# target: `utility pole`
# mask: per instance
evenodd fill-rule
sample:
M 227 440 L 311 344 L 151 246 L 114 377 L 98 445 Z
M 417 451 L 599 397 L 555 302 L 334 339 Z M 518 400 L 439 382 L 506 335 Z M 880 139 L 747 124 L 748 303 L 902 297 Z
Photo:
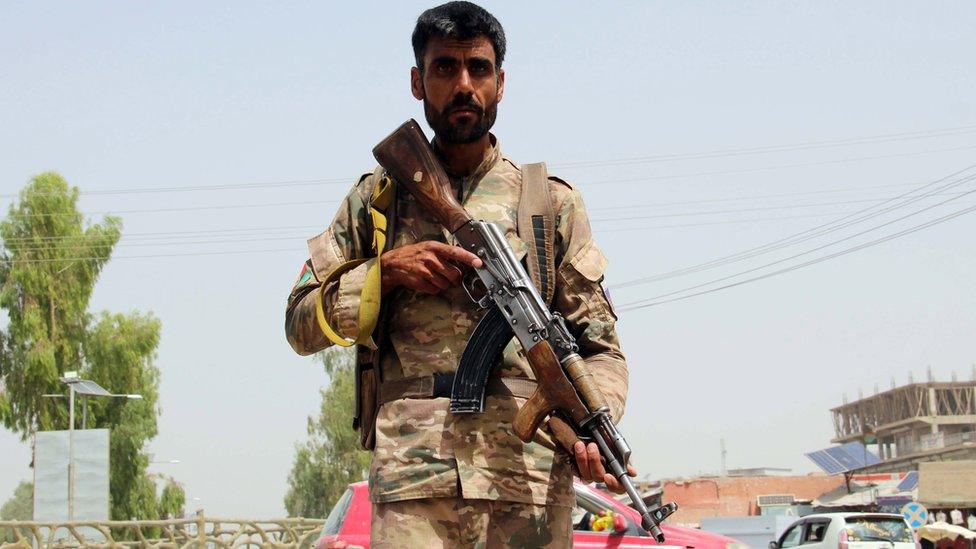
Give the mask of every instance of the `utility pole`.
M 74 384 L 68 383 L 69 397 L 69 440 L 68 473 L 68 520 L 73 522 L 74 516 L 74 499 L 75 477 L 74 443 L 73 439 L 74 425 L 74 403 L 75 397 Z
M 64 372 L 64 375 L 60 381 L 68 386 L 68 407 L 69 411 L 68 450 L 68 521 L 74 521 L 75 472 L 74 443 L 75 410 L 74 406 L 76 393 L 82 396 L 83 412 L 83 429 L 87 428 L 87 396 L 98 396 L 130 399 L 131 400 L 140 400 L 144 397 L 140 394 L 115 394 L 111 393 L 93 381 L 80 379 L 75 371 Z M 41 397 L 54 398 L 64 398 L 64 395 L 56 394 L 45 394 Z

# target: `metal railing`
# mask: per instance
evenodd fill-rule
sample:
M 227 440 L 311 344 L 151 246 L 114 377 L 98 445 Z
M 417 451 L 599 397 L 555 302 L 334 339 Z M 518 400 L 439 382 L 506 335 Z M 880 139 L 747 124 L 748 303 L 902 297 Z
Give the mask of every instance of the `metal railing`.
M 5 535 L 0 538 L 0 549 L 23 549 L 41 547 L 56 549 L 90 548 L 95 549 L 142 547 L 158 549 L 255 548 L 297 549 L 314 547 L 325 520 L 297 518 L 264 520 L 212 518 L 200 514 L 193 518 L 162 520 L 35 522 L 29 521 L 0 521 L 0 529 Z
M 902 443 L 898 445 L 899 455 L 888 459 L 899 459 L 899 457 L 912 455 L 923 452 L 939 449 L 951 449 L 954 447 L 976 443 L 976 432 L 971 431 L 948 434 L 944 433 L 937 433 L 933 435 L 928 435 L 921 440 L 909 443 Z

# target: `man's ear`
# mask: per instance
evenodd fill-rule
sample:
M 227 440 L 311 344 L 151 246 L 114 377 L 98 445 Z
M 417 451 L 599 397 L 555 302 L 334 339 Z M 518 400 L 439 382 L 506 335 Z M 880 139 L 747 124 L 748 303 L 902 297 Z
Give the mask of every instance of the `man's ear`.
M 422 75 L 420 71 L 417 67 L 413 67 L 410 72 L 411 88 L 413 96 L 418 100 L 422 100 L 425 98 L 425 94 Z
M 505 73 L 504 69 L 499 69 L 497 79 L 498 84 L 497 103 L 501 101 L 504 93 Z

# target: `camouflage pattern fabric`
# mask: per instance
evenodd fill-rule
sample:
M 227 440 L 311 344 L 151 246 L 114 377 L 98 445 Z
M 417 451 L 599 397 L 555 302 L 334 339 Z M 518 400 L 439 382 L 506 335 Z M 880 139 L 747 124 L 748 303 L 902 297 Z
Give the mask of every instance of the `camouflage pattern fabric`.
M 574 503 L 571 460 L 541 431 L 531 443 L 521 443 L 510 426 L 521 400 L 514 397 L 489 397 L 483 414 L 457 415 L 448 414 L 449 399 L 405 399 L 384 404 L 377 413 L 376 442 L 370 474 L 370 493 L 374 503 L 436 497 L 457 497 L 571 507 Z M 556 217 L 555 243 L 557 272 L 553 307 L 565 317 L 612 408 L 613 418 L 620 420 L 627 392 L 627 370 L 614 327 L 616 316 L 601 286 L 607 261 L 593 239 L 580 193 L 566 182 L 551 176 L 549 181 Z M 379 343 L 381 371 L 385 380 L 455 371 L 467 340 L 483 314 L 461 288 L 451 288 L 435 296 L 400 288 L 383 297 L 391 314 L 382 320 L 387 338 Z M 375 183 L 373 174 L 364 175 L 348 194 L 329 228 L 309 241 L 312 277 L 292 290 L 286 310 L 286 333 L 291 346 L 301 354 L 310 354 L 330 345 L 315 321 L 315 289 L 333 267 L 349 259 L 369 256 L 371 236 L 366 205 Z M 464 207 L 475 218 L 497 223 L 520 258 L 527 248 L 516 234 L 517 207 L 522 185 L 520 166 L 501 154 L 493 136 L 494 151 L 470 177 L 453 179 Z M 394 246 L 404 246 L 428 239 L 454 244 L 453 239 L 406 191 L 399 189 Z M 349 336 L 357 332 L 358 297 L 368 265 L 364 264 L 349 272 L 326 289 L 324 304 L 333 325 Z M 496 375 L 507 377 L 533 377 L 520 345 L 513 340 L 506 349 Z
M 572 531 L 571 512 L 568 508 L 476 499 L 446 498 L 434 498 L 374 504 L 370 546 L 377 549 L 412 547 L 435 548 L 469 548 L 488 549 L 506 547 L 559 549 L 572 547 Z

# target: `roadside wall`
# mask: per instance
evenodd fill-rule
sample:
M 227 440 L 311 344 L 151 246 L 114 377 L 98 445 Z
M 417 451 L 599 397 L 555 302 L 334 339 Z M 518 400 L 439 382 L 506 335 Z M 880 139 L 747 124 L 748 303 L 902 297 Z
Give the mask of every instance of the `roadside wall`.
M 810 500 L 843 484 L 843 477 L 818 474 L 799 476 L 723 477 L 705 477 L 664 481 L 662 501 L 675 501 L 680 508 L 671 519 L 671 523 L 697 526 L 705 517 L 731 517 L 760 515 L 760 510 L 757 504 L 757 497 L 761 495 L 790 494 L 797 500 Z

